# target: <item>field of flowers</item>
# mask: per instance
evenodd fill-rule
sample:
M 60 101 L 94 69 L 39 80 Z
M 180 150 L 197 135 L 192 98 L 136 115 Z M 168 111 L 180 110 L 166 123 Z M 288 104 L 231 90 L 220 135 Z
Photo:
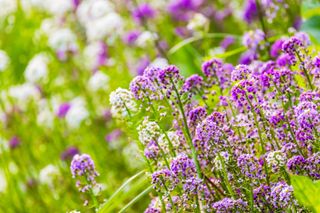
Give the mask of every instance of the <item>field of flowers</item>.
M 97 212 L 101 213 L 122 212 L 142 212 L 149 213 L 172 212 L 320 212 L 320 2 L 315 0 L 81 0 L 0 0 L 0 212 Z

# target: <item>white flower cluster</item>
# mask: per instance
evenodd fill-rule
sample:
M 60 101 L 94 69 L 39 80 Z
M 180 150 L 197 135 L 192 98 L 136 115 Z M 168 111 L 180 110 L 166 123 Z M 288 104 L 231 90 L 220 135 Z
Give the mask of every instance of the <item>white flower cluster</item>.
M 115 12 L 112 4 L 107 0 L 85 0 L 87 1 L 82 1 L 78 8 L 76 12 L 79 20 L 82 25 L 85 29 L 88 40 L 91 41 L 101 40 L 107 36 L 111 36 L 115 35 L 122 30 L 123 21 L 120 15 Z
M 286 156 L 283 152 L 279 151 L 272 151 L 274 152 L 269 152 L 266 158 L 267 163 L 270 168 L 271 166 L 273 170 L 274 170 L 278 168 L 283 167 L 286 163 Z
M 137 127 L 140 142 L 146 145 L 151 141 L 153 140 L 157 140 L 159 138 L 160 134 L 160 129 L 157 123 L 152 121 L 150 121 L 147 119 L 145 119 L 142 123 L 142 124 Z
M 110 96 L 111 112 L 114 118 L 122 119 L 128 117 L 129 115 L 129 113 L 136 112 L 137 110 L 137 105 L 134 99 L 132 92 L 126 89 L 120 88 L 119 88 L 112 92 L 111 92 Z
M 50 186 L 48 187 L 53 187 L 54 181 L 60 174 L 59 168 L 51 164 L 49 164 L 40 171 L 39 176 L 39 180 L 41 184 L 44 184 Z
M 215 170 L 222 171 L 225 166 L 226 168 L 226 164 L 227 166 L 230 159 L 229 153 L 227 152 L 220 152 L 215 158 L 213 161 L 213 165 L 214 165 L 213 169 Z M 223 165 L 224 163 L 224 167 Z
M 2 50 L 0 50 L 0 72 L 5 71 L 8 66 L 10 61 L 8 56 L 6 52 Z
M 85 106 L 85 101 L 80 97 L 76 98 L 71 101 L 71 107 L 68 111 L 65 118 L 68 126 L 71 128 L 78 128 L 82 122 L 88 118 L 89 117 L 89 113 Z
M 25 79 L 29 82 L 33 83 L 38 82 L 43 80 L 47 77 L 48 69 L 47 65 L 48 63 L 48 59 L 45 55 L 40 53 L 40 54 L 35 55 L 30 61 L 27 66 L 24 73 Z
M 88 86 L 89 90 L 93 91 L 94 92 L 101 90 L 108 89 L 109 77 L 101 71 L 96 71 L 91 77 L 88 82 Z
M 181 142 L 179 136 L 176 132 L 172 131 L 168 131 L 170 132 L 167 132 L 167 135 L 163 134 L 159 137 L 158 142 L 159 146 L 163 149 L 165 153 L 169 153 L 170 151 L 169 143 L 168 138 L 172 144 L 172 145 L 175 150 L 179 148 L 181 144 Z

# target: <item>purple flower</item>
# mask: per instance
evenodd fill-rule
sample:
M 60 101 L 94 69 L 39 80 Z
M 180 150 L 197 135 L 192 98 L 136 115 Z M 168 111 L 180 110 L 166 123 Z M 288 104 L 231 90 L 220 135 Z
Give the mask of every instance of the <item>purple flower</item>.
M 265 36 L 264 32 L 261 30 L 257 29 L 257 30 L 248 32 L 243 35 L 243 39 L 242 41 L 244 46 L 248 47 L 250 50 L 255 51 L 256 51 L 259 46 L 260 42 L 264 40 Z
M 149 58 L 147 57 L 144 57 L 140 58 L 140 59 L 138 63 L 138 65 L 136 69 L 137 75 L 141 75 L 143 74 L 145 69 L 149 66 L 150 62 Z
M 140 34 L 140 32 L 136 30 L 132 30 L 134 31 L 130 31 L 125 34 L 122 39 L 125 44 L 129 45 L 133 45 L 139 36 Z
M 168 10 L 172 17 L 177 20 L 182 21 L 187 21 L 190 19 L 191 15 L 190 13 L 197 10 L 201 5 L 203 2 L 203 0 L 172 0 L 169 2 L 168 9 Z
M 257 158 L 252 154 L 243 154 L 239 156 L 237 160 L 237 165 L 240 169 L 242 174 L 243 174 L 248 177 L 253 179 L 254 178 L 258 178 L 258 179 L 262 177 L 262 169 Z
M 90 156 L 86 154 L 82 154 L 82 155 L 77 154 L 73 157 L 70 168 L 73 178 L 78 178 L 78 180 L 76 183 L 77 188 L 82 192 L 86 192 L 87 191 L 95 185 L 96 185 L 96 183 L 95 179 L 99 174 L 96 172 L 94 163 Z M 84 177 L 86 181 L 81 181 L 80 177 Z
M 60 105 L 56 113 L 56 115 L 60 118 L 64 118 L 69 110 L 70 110 L 71 106 L 71 104 L 69 103 L 64 103 Z
M 274 58 L 278 57 L 282 50 L 282 46 L 284 42 L 284 40 L 282 39 L 280 39 L 273 43 L 272 47 L 271 45 L 270 53 L 271 57 L 275 57 Z
M 107 142 L 111 142 L 116 140 L 122 135 L 122 131 L 120 129 L 116 129 L 114 130 L 110 133 L 105 136 L 106 143 Z
M 287 163 L 287 168 L 292 172 L 296 174 L 304 174 L 304 168 L 306 164 L 306 161 L 304 157 L 300 155 L 296 156 L 295 156 L 289 159 Z
M 286 208 L 293 204 L 293 187 L 288 185 L 283 181 L 280 181 L 272 186 L 271 188 L 270 199 L 271 204 L 272 202 L 273 207 L 278 209 L 281 208 Z
M 141 100 L 152 100 L 157 99 L 156 90 L 150 79 L 144 76 L 137 76 L 131 81 L 130 86 L 130 90 L 136 99 Z M 150 102 L 149 104 L 151 104 Z
M 208 77 L 212 77 L 217 75 L 217 73 L 222 72 L 222 68 L 223 64 L 220 59 L 212 59 L 208 61 L 207 61 L 202 64 L 202 72 Z
M 235 40 L 233 36 L 228 36 L 226 37 L 221 41 L 220 46 L 224 49 L 226 49 L 235 42 Z
M 236 200 L 227 197 L 219 201 L 214 203 L 212 206 L 212 207 L 217 213 L 234 212 L 241 210 L 244 211 L 246 208 L 247 204 L 241 199 Z
M 152 175 L 152 179 L 151 183 L 152 183 L 154 189 L 158 192 L 163 192 L 167 191 L 164 189 L 166 188 L 171 191 L 172 190 L 174 189 L 176 184 L 173 178 L 173 176 L 172 172 L 168 169 L 164 169 L 157 171 L 155 171 Z
M 142 3 L 136 8 L 135 9 L 132 13 L 132 15 L 136 22 L 141 23 L 142 23 L 148 19 L 151 19 L 155 17 L 155 15 L 156 11 L 147 3 Z
M 247 65 L 251 64 L 252 61 L 257 59 L 257 56 L 255 52 L 251 50 L 249 50 L 245 52 L 241 54 L 241 55 L 239 59 L 239 64 L 243 64 Z
M 203 78 L 200 76 L 196 74 L 195 74 L 191 76 L 185 80 L 185 82 L 182 87 L 182 92 L 184 93 L 192 91 L 193 89 L 200 90 L 203 82 Z
M 258 16 L 258 12 L 257 7 L 255 0 L 247 0 L 245 6 L 244 11 L 243 18 L 246 22 L 250 24 L 251 23 L 252 23 L 254 19 Z
M 61 157 L 62 160 L 67 161 L 65 160 L 70 160 L 72 159 L 74 155 L 79 154 L 79 152 L 78 148 L 74 147 L 75 146 L 71 146 L 69 147 L 62 153 L 60 157 Z
M 232 81 L 236 81 L 241 80 L 248 79 L 249 74 L 253 73 L 252 72 L 247 65 L 239 64 L 241 65 L 237 65 L 234 69 L 231 74 L 231 79 Z
M 180 154 L 171 161 L 170 168 L 175 177 L 177 177 L 183 179 L 187 179 L 193 177 L 195 177 L 197 174 L 195 165 L 192 159 L 191 159 L 186 155 L 182 153 L 183 154 Z
M 13 150 L 14 149 L 18 147 L 21 143 L 20 139 L 16 136 L 15 136 L 11 138 L 9 142 L 9 148 Z

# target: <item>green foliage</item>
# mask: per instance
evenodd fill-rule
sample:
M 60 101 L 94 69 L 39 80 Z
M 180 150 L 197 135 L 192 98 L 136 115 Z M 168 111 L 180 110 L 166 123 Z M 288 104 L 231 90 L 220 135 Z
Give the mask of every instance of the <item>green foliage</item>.
M 304 176 L 292 175 L 291 178 L 291 182 L 294 189 L 294 194 L 295 196 L 301 204 L 309 208 L 314 212 L 320 212 L 320 181 L 316 181 L 314 182 L 309 178 Z

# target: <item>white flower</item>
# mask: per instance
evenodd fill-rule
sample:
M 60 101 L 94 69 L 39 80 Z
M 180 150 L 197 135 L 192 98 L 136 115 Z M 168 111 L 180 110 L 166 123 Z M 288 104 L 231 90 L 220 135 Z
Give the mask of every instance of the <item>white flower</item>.
M 274 152 L 269 152 L 266 158 L 267 163 L 270 168 L 271 166 L 273 171 L 274 170 L 280 167 L 283 167 L 286 163 L 286 156 L 283 152 L 279 151 L 272 151 Z
M 17 7 L 17 1 L 13 0 L 0 0 L 0 17 L 4 17 L 16 11 Z
M 156 33 L 153 33 L 149 31 L 143 31 L 145 32 L 141 33 L 135 42 L 137 46 L 142 48 L 146 47 L 151 44 L 153 44 L 153 43 L 158 37 Z
M 51 34 L 49 34 L 49 41 L 48 39 L 49 45 L 53 50 L 61 52 L 73 51 L 77 50 L 76 36 L 75 35 L 69 28 L 62 28 L 64 29 L 59 29 L 55 31 Z
M 89 113 L 85 106 L 84 101 L 80 98 L 75 98 L 71 103 L 71 107 L 68 111 L 65 118 L 67 123 L 69 127 L 74 128 L 78 128 L 83 121 L 87 118 L 89 117 Z
M 168 60 L 164 58 L 159 57 L 157 58 L 151 63 L 150 67 L 155 67 L 163 69 L 164 68 L 168 66 L 169 64 L 168 65 Z
M 87 26 L 87 36 L 90 41 L 99 40 L 101 40 L 107 36 L 111 36 L 121 32 L 123 24 L 123 21 L 121 17 L 116 13 L 110 13 L 104 17 L 96 20 Z
M 8 56 L 5 51 L 1 50 L 0 51 L 0 72 L 5 70 L 8 66 L 10 61 Z
M 38 81 L 43 80 L 47 77 L 48 69 L 47 65 L 48 61 L 48 58 L 43 54 L 38 54 L 34 56 L 28 64 L 24 73 L 26 80 L 33 83 Z
M 107 48 L 105 44 L 101 42 L 91 42 L 84 50 L 84 58 L 86 67 L 87 67 L 90 69 L 96 69 L 99 65 L 103 65 L 101 63 L 105 62 L 104 61 L 102 62 L 100 61 L 101 57 L 104 57 L 105 60 L 107 56 L 106 54 Z
M 209 24 L 209 20 L 203 15 L 199 13 L 196 13 L 190 21 L 187 26 L 187 29 L 194 31 L 200 30 L 204 28 Z
M 180 146 L 181 142 L 179 136 L 176 132 L 172 131 L 170 131 L 166 133 L 168 135 L 163 134 L 159 137 L 158 142 L 159 146 L 166 152 L 164 153 L 168 153 L 170 152 L 170 148 L 168 139 L 169 139 L 173 147 L 173 148 L 178 149 Z
M 2 170 L 0 170 L 0 192 L 5 192 L 7 188 L 7 182 L 5 172 Z
M 51 164 L 49 164 L 40 171 L 39 176 L 39 180 L 41 184 L 45 184 L 52 187 L 54 181 L 60 174 L 59 168 Z
M 53 123 L 55 116 L 55 115 L 51 109 L 50 110 L 50 106 L 48 101 L 49 100 L 43 99 L 39 101 L 38 107 L 39 111 L 37 117 L 37 123 L 40 127 L 41 126 L 48 128 L 52 128 L 53 127 Z
M 24 84 L 10 87 L 7 94 L 17 101 L 17 103 L 20 107 L 22 104 L 22 106 L 26 105 L 28 101 L 32 100 L 36 100 L 40 98 L 40 93 L 38 89 L 33 85 L 29 83 L 26 83 Z
M 88 85 L 89 89 L 92 91 L 96 91 L 101 90 L 107 88 L 108 88 L 109 78 L 107 75 L 100 71 L 97 71 L 97 72 L 93 74 L 89 80 Z
M 228 152 L 220 152 L 215 158 L 213 161 L 214 168 L 213 169 L 220 171 L 224 168 L 226 169 L 226 166 L 229 162 L 230 157 Z M 224 167 L 223 165 L 224 163 Z
M 110 94 L 111 114 L 112 112 L 113 117 L 121 119 L 126 117 L 129 115 L 129 111 L 131 113 L 136 111 L 137 110 L 137 106 L 135 100 L 134 102 L 134 97 L 131 91 L 122 88 L 118 88 Z
M 157 140 L 159 138 L 160 134 L 160 130 L 159 126 L 156 122 L 150 121 L 147 119 L 145 119 L 142 123 L 142 124 L 137 127 L 140 142 L 146 145 L 153 140 Z

